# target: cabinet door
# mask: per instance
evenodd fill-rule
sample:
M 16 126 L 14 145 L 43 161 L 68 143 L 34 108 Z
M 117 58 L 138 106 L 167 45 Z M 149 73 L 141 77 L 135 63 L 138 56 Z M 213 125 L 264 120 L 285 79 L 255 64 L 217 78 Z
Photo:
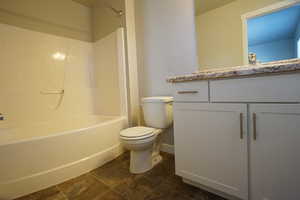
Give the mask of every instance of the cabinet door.
M 180 176 L 207 187 L 244 199 L 248 198 L 247 149 L 247 106 L 242 104 L 217 104 L 195 103 L 174 103 L 174 110 L 175 146 L 176 173 Z
M 251 200 L 300 200 L 300 105 L 269 105 L 265 104 L 263 105 L 250 105 L 250 116 L 251 114 L 250 133 L 251 138 L 250 147 L 250 182 Z M 256 134 L 256 139 L 254 138 Z

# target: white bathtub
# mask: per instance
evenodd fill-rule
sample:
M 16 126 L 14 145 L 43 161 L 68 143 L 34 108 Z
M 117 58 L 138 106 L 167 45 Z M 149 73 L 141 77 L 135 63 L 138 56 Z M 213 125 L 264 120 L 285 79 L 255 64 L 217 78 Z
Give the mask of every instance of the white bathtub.
M 124 117 L 107 117 L 92 115 L 92 116 L 76 118 L 67 120 L 59 120 L 36 124 L 26 125 L 16 128 L 0 128 L 0 200 L 8 200 L 34 192 L 65 181 L 80 175 L 98 167 L 120 155 L 123 151 L 119 141 L 119 131 L 127 126 L 127 119 Z

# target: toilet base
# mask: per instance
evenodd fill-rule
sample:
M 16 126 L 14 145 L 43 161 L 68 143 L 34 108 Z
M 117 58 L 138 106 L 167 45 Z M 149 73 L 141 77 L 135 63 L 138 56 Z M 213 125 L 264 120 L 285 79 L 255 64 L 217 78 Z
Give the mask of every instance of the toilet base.
M 150 170 L 155 166 L 160 163 L 163 159 L 161 155 L 158 154 L 152 155 L 152 151 L 150 150 L 147 150 L 143 151 L 131 151 L 130 160 L 130 172 L 134 174 L 141 174 L 146 172 Z
M 147 149 L 149 150 L 139 151 L 131 151 L 130 156 L 130 172 L 134 174 L 140 174 L 145 172 L 151 169 L 152 167 L 152 158 L 151 160 L 152 149 Z
M 156 129 L 156 135 L 155 142 L 150 145 L 152 146 L 145 146 L 141 144 L 140 147 L 135 144 L 132 144 L 135 146 L 127 146 L 128 149 L 131 149 L 130 158 L 130 172 L 134 174 L 139 174 L 144 173 L 150 170 L 156 165 L 162 161 L 162 157 L 160 154 L 160 149 L 162 141 L 161 132 L 163 131 L 160 129 Z

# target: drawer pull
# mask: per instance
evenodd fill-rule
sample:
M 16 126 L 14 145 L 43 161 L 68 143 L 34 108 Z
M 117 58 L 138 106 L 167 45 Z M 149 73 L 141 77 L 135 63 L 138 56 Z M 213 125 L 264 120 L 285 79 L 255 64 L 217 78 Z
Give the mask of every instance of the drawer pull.
M 197 91 L 179 91 L 176 93 L 181 94 L 196 94 L 199 92 Z
M 244 134 L 243 127 L 243 113 L 240 113 L 240 139 L 243 140 L 243 132 Z
M 257 118 L 256 113 L 253 113 L 253 139 L 254 141 L 257 140 L 257 123 L 256 122 Z

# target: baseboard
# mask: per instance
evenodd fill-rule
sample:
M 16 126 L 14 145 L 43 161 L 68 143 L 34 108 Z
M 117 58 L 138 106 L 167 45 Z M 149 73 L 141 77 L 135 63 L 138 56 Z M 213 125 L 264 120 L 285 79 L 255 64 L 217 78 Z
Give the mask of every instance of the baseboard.
M 163 152 L 165 152 L 170 154 L 174 154 L 174 145 L 172 145 L 164 143 L 163 145 L 162 143 L 161 150 Z
M 10 200 L 53 186 L 71 179 L 77 177 L 103 165 L 121 155 L 124 151 L 121 145 L 119 144 L 103 151 L 77 161 L 52 169 L 35 174 L 5 183 L 0 184 L 1 191 L 0 192 L 0 200 Z

